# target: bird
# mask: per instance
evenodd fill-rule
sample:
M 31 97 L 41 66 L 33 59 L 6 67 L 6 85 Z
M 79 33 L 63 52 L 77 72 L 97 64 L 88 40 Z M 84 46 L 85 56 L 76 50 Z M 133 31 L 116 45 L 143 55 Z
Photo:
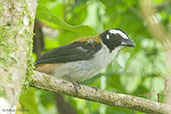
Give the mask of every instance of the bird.
M 110 30 L 105 30 L 105 31 L 94 36 L 86 36 L 88 37 L 79 38 L 72 42 L 55 48 L 47 52 L 38 58 L 34 64 L 36 68 L 36 72 L 37 71 L 52 75 L 52 76 L 66 80 L 68 80 L 72 82 L 77 93 L 78 91 L 79 83 L 85 80 L 89 79 L 93 77 L 102 71 L 113 59 L 120 50 L 126 47 L 135 47 L 135 45 L 125 32 L 120 29 L 108 29 Z

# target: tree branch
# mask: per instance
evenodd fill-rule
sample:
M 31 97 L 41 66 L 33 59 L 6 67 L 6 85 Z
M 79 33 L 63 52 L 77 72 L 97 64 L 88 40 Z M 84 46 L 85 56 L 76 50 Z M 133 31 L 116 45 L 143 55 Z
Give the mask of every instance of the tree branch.
M 59 93 L 62 93 L 66 95 L 80 98 L 101 103 L 108 105 L 113 106 L 128 108 L 139 111 L 149 113 L 158 114 L 162 113 L 169 114 L 171 111 L 171 105 L 158 103 L 158 102 L 151 101 L 143 98 L 127 95 L 101 90 L 96 91 L 95 89 L 84 85 L 81 85 L 81 87 L 78 91 L 78 93 L 76 93 L 72 83 L 69 82 L 61 79 L 58 79 L 52 76 L 35 71 L 34 70 L 35 75 L 32 80 L 30 84 L 35 87 L 51 91 Z
M 15 113 L 17 107 L 18 109 L 18 101 L 21 91 L 22 93 L 23 84 L 27 85 L 25 84 L 30 81 L 26 79 L 33 74 L 32 69 L 32 47 L 33 25 L 36 12 L 37 0 L 0 0 L 0 114 L 5 113 Z

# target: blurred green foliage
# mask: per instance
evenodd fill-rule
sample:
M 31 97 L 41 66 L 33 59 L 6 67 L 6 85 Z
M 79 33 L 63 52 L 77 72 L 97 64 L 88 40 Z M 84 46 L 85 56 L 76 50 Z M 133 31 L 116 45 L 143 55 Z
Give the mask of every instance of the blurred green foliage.
M 133 41 L 135 42 L 136 46 L 134 49 L 126 49 L 122 50 L 108 67 L 94 78 L 83 82 L 83 84 L 90 85 L 94 85 L 101 89 L 106 89 L 104 90 L 110 91 L 144 97 L 146 97 L 142 94 L 150 93 L 155 90 L 151 95 L 150 99 L 156 101 L 157 101 L 157 93 L 163 92 L 164 88 L 164 84 L 166 73 L 167 73 L 165 63 L 165 51 L 162 45 L 152 37 L 149 33 L 147 29 L 146 23 L 139 8 L 138 0 L 48 0 L 39 0 L 37 10 L 37 17 L 41 22 L 50 27 L 58 30 L 58 34 L 56 38 L 45 37 L 45 51 L 46 51 L 61 45 L 66 44 L 78 38 L 79 37 L 93 35 L 101 32 L 107 29 L 115 28 L 119 28 L 126 32 Z M 56 102 L 54 93 L 34 88 L 29 88 L 26 92 L 21 95 L 20 102 L 24 109 L 29 109 L 31 114 L 57 114 Z M 67 102 L 69 102 L 78 114 L 141 114 L 143 113 L 132 110 L 123 108 L 107 106 L 102 104 L 71 97 L 63 96 Z M 157 19 L 161 22 L 168 28 L 168 25 L 171 21 L 171 5 L 167 5 L 163 7 L 163 9 L 158 11 L 156 19 Z M 153 0 L 154 5 L 158 5 L 162 4 L 164 0 Z

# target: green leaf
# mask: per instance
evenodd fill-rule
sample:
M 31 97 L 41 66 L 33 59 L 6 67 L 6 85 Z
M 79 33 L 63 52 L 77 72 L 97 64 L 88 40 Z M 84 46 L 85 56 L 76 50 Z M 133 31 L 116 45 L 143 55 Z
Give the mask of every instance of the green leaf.
M 96 33 L 96 31 L 92 28 L 88 26 L 82 25 L 73 26 L 68 24 L 53 13 L 48 9 L 42 5 L 40 3 L 37 8 L 37 15 L 36 13 L 37 18 L 41 19 L 39 20 L 44 20 L 54 24 L 61 28 L 68 30 L 72 32 L 74 32 L 80 35 L 80 36 L 84 36 L 95 35 Z
M 38 105 L 36 101 L 35 88 L 30 87 L 30 88 L 26 90 L 26 92 L 21 94 L 20 99 L 20 101 L 19 99 L 21 106 L 22 104 L 22 109 L 24 110 L 28 110 L 28 112 L 26 111 L 22 113 L 25 114 L 39 114 Z

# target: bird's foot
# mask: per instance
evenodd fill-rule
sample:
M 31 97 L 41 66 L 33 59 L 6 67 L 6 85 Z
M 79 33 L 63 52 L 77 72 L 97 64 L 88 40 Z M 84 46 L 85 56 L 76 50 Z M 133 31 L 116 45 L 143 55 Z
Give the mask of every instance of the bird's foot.
M 70 79 L 69 80 L 73 85 L 76 93 L 78 93 L 78 89 L 81 88 L 80 83 L 79 82 L 74 80 L 69 76 L 66 76 Z

